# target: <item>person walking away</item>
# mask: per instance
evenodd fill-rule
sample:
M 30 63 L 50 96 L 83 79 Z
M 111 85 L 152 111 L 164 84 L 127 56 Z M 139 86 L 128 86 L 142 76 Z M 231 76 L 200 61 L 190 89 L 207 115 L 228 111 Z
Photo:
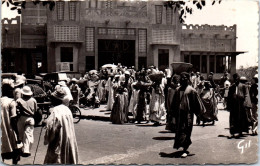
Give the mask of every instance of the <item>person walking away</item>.
M 74 77 L 71 81 L 72 85 L 71 83 L 70 89 L 73 99 L 73 104 L 79 106 L 79 97 L 80 89 L 77 83 L 76 77 L 75 79 Z
M 17 82 L 14 83 L 14 91 L 13 92 L 14 100 L 18 100 L 16 99 L 21 98 L 22 94 L 21 96 L 21 91 L 24 85 L 25 81 L 21 80 L 23 79 L 19 79 L 15 81 Z
M 234 82 L 235 83 L 230 86 L 228 94 L 227 103 L 227 108 L 230 112 L 230 116 L 229 120 L 230 126 L 230 131 L 231 137 L 229 138 L 236 137 L 238 138 L 242 136 L 243 132 L 247 132 L 248 134 L 249 125 L 246 110 L 251 108 L 251 103 L 249 94 L 248 89 L 245 84 L 240 82 L 240 77 L 237 73 L 233 75 Z
M 257 108 L 258 100 L 257 95 L 258 97 L 258 79 L 257 77 L 253 77 L 252 81 L 252 85 L 251 85 L 249 93 L 250 93 L 250 97 L 252 105 L 252 115 L 254 122 L 253 120 L 252 131 L 252 135 L 257 135 L 258 118 Z
M 18 137 L 17 123 L 17 119 L 16 104 L 15 100 L 11 97 L 9 92 L 11 88 L 12 89 L 10 85 L 6 84 L 2 85 L 2 96 L 0 100 L 1 102 L 1 129 L 2 133 L 1 142 L 2 142 L 1 149 L 1 156 L 4 163 L 5 158 L 6 159 L 12 159 L 12 164 L 17 164 L 20 159 L 20 152 L 19 148 L 21 148 L 21 144 L 18 144 L 18 140 L 17 135 Z
M 45 126 L 44 145 L 48 145 L 47 153 L 44 160 L 44 164 L 78 164 L 78 148 L 76 139 L 74 126 L 72 114 L 69 108 L 63 104 L 62 99 L 63 101 L 66 95 L 63 89 L 58 89 L 51 94 L 51 100 L 53 107 L 50 115 L 45 122 L 46 126 Z
M 37 104 L 36 100 L 32 97 L 32 93 L 33 94 L 30 87 L 28 86 L 24 86 L 21 92 L 22 94 L 22 98 L 17 99 L 17 108 L 19 111 L 20 115 L 17 126 L 18 124 L 19 141 L 21 141 L 23 143 L 22 154 L 23 157 L 27 157 L 31 155 L 30 152 L 31 147 L 34 141 L 34 137 L 33 134 L 35 122 L 33 116 L 37 109 Z
M 188 149 L 191 144 L 192 144 L 191 139 L 192 130 L 193 126 L 193 122 L 194 114 L 195 114 L 200 117 L 205 111 L 205 108 L 200 99 L 200 98 L 195 89 L 190 86 L 190 75 L 186 72 L 182 72 L 180 76 L 180 85 L 181 85 L 177 90 L 173 98 L 173 102 L 171 106 L 173 111 L 176 112 L 176 118 L 177 122 L 176 129 L 175 141 L 173 147 L 173 148 L 180 149 L 181 147 L 181 157 L 187 157 L 188 153 Z

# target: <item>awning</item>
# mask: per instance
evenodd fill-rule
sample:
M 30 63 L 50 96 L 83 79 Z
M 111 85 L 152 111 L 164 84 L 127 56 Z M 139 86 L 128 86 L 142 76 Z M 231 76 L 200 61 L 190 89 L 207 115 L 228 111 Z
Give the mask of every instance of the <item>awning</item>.
M 52 40 L 54 41 L 49 41 L 47 42 L 54 43 L 70 43 L 81 44 L 85 42 L 83 41 L 64 41 Z
M 164 45 L 173 46 L 177 46 L 181 44 L 173 43 L 150 43 L 150 45 Z
M 181 53 L 186 54 L 190 54 L 190 55 L 194 54 L 209 55 L 234 55 L 236 56 L 240 54 L 246 53 L 246 51 L 181 51 Z

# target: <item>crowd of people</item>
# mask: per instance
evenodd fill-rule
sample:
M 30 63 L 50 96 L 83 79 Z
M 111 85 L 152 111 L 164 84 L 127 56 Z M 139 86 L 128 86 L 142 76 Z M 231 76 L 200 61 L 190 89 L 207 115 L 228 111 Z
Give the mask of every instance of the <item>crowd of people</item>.
M 50 117 L 44 123 L 46 130 L 44 144 L 48 145 L 48 149 L 44 163 L 78 164 L 78 151 L 71 111 L 67 107 L 72 103 L 81 107 L 86 106 L 96 108 L 105 103 L 107 111 L 111 111 L 111 120 L 112 124 L 136 123 L 148 123 L 152 122 L 154 126 L 162 125 L 166 122 L 165 129 L 175 133 L 175 141 L 173 147 L 182 151 L 181 157 L 186 157 L 188 154 L 188 149 L 191 144 L 191 136 L 195 114 L 196 118 L 196 124 L 205 126 L 208 122 L 214 125 L 218 118 L 218 109 L 217 105 L 221 101 L 226 109 L 230 112 L 230 138 L 236 138 L 241 136 L 251 128 L 252 135 L 257 135 L 257 112 L 258 78 L 255 76 L 249 85 L 247 79 L 236 74 L 233 75 L 232 85 L 227 72 L 222 76 L 218 86 L 214 81 L 214 73 L 211 72 L 206 79 L 200 72 L 184 71 L 180 73 L 175 73 L 168 69 L 164 71 L 160 71 L 155 66 L 151 66 L 147 69 L 136 71 L 133 67 L 129 68 L 121 66 L 103 68 L 99 71 L 91 70 L 78 80 L 75 78 L 69 81 L 61 81 L 56 85 L 51 93 L 50 98 L 53 106 Z M 19 154 L 25 157 L 30 155 L 30 149 L 33 142 L 34 115 L 37 110 L 37 102 L 32 96 L 32 92 L 29 86 L 24 86 L 23 79 L 19 78 L 12 83 L 5 82 L 2 86 L 2 96 L 1 100 L 2 114 L 2 142 L 5 146 L 2 145 L 2 158 L 12 158 L 15 165 L 19 159 Z M 13 87 L 13 96 L 10 96 L 7 85 Z
M 38 110 L 37 102 L 33 95 L 32 89 L 29 86 L 25 85 L 26 79 L 25 77 L 18 75 L 15 80 L 11 79 L 3 79 L 2 82 L 1 113 L 1 121 L 2 139 L 1 154 L 3 161 L 6 159 L 12 159 L 12 164 L 17 164 L 21 157 L 27 157 L 31 156 L 31 148 L 34 141 L 34 129 L 36 116 L 35 116 Z M 45 157 L 44 164 L 78 164 L 78 149 L 75 135 L 73 119 L 71 111 L 68 107 L 68 103 L 73 99 L 70 89 L 66 86 L 65 82 L 60 82 L 58 86 L 56 86 L 54 91 L 50 94 L 50 99 L 52 107 L 49 112 L 51 112 L 47 120 L 42 123 L 45 129 L 44 141 L 44 145 L 48 145 L 47 153 Z

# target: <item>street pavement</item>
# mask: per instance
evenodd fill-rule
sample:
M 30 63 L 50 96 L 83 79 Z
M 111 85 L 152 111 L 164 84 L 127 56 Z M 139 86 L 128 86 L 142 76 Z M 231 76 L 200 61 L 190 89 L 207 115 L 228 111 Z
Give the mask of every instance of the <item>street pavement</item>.
M 142 124 L 129 123 L 121 125 L 112 124 L 109 120 L 110 112 L 106 110 L 104 105 L 97 109 L 81 109 L 83 119 L 77 124 L 75 124 L 75 130 L 77 139 L 79 154 L 79 160 L 80 164 L 108 164 L 112 165 L 127 164 L 185 164 L 221 164 L 256 163 L 258 159 L 258 136 L 250 136 L 251 132 L 240 139 L 228 139 L 229 133 L 229 112 L 221 108 L 222 104 L 218 105 L 219 109 L 218 120 L 214 125 L 207 124 L 206 127 L 194 125 L 191 140 L 192 138 L 192 144 L 189 149 L 189 155 L 185 158 L 179 158 L 178 151 L 172 148 L 173 146 L 175 134 L 165 130 L 165 125 L 159 126 L 155 126 L 151 123 L 147 123 L 143 122 Z M 44 134 L 45 130 L 43 128 L 40 136 L 41 127 L 36 127 L 34 131 L 35 140 L 31 150 L 32 156 L 25 158 L 21 158 L 20 164 L 33 164 L 34 156 L 35 160 L 34 164 L 43 164 L 44 158 L 48 147 L 43 145 Z M 35 152 L 39 140 L 39 145 L 36 155 L 35 157 Z M 4 163 L 11 164 L 10 159 Z

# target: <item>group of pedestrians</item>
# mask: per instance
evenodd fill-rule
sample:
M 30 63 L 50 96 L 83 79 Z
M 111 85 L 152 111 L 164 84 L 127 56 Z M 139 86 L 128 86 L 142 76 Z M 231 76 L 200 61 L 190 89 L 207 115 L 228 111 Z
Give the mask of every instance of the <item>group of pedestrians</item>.
M 3 161 L 6 159 L 12 159 L 12 164 L 17 164 L 21 157 L 27 157 L 31 156 L 31 148 L 34 141 L 34 127 L 35 123 L 34 116 L 37 111 L 37 101 L 32 97 L 33 93 L 30 87 L 25 85 L 25 78 L 23 79 L 17 76 L 16 80 L 8 79 L 4 79 L 2 83 L 1 112 L 1 121 L 2 139 L 1 154 Z M 44 145 L 48 145 L 47 153 L 45 157 L 44 164 L 78 164 L 78 149 L 75 135 L 73 119 L 71 111 L 67 106 L 68 102 L 71 100 L 68 96 L 70 92 L 62 82 L 60 85 L 56 87 L 54 92 L 50 94 L 52 108 L 49 110 L 50 114 L 47 120 L 42 123 L 45 129 L 44 141 Z
M 50 99 L 53 107 L 50 110 L 50 115 L 47 120 L 43 122 L 45 130 L 44 143 L 48 148 L 44 163 L 47 164 L 78 164 L 78 150 L 73 121 L 72 113 L 68 107 L 72 104 L 80 106 L 84 105 L 89 106 L 98 107 L 100 103 L 107 104 L 106 109 L 111 112 L 111 121 L 113 124 L 136 123 L 148 123 L 153 122 L 153 126 L 159 126 L 166 122 L 165 129 L 175 133 L 175 141 L 172 148 L 181 149 L 181 157 L 187 157 L 188 153 L 188 149 L 191 144 L 191 139 L 194 117 L 195 114 L 198 126 L 202 121 L 203 126 L 210 121 L 213 125 L 217 119 L 219 98 L 223 98 L 227 110 L 230 111 L 230 138 L 236 138 L 242 136 L 244 131 L 248 133 L 251 126 L 252 135 L 257 135 L 257 105 L 258 101 L 257 96 L 258 78 L 254 77 L 250 86 L 247 82 L 245 77 L 241 77 L 237 74 L 233 74 L 233 84 L 230 83 L 227 72 L 225 72 L 218 85 L 213 81 L 214 73 L 211 72 L 206 79 L 198 72 L 195 73 L 184 71 L 180 73 L 172 73 L 170 69 L 165 69 L 165 71 L 160 71 L 154 66 L 137 71 L 132 68 L 118 66 L 115 68 L 104 68 L 99 71 L 93 70 L 85 74 L 86 75 L 78 80 L 74 78 L 69 82 L 61 81 L 55 86 L 54 91 L 50 93 Z M 13 159 L 13 164 L 17 164 L 20 156 L 27 157 L 31 155 L 31 147 L 34 141 L 33 130 L 34 132 L 34 115 L 37 110 L 37 102 L 32 96 L 32 91 L 29 86 L 24 86 L 24 78 L 19 77 L 16 81 L 3 80 L 1 104 L 2 110 L 2 121 L 1 125 L 2 133 L 2 159 Z M 131 119 L 129 115 L 133 115 Z
M 154 65 L 149 68 L 136 71 L 131 68 L 120 67 L 108 74 L 107 70 L 101 70 L 97 77 L 101 75 L 100 79 L 96 79 L 97 96 L 103 96 L 99 99 L 107 102 L 107 110 L 111 112 L 111 122 L 114 124 L 123 124 L 129 122 L 141 123 L 143 122 L 147 123 L 152 122 L 156 126 L 161 124 L 166 121 L 166 129 L 176 133 L 174 147 L 178 149 L 181 148 L 183 152 L 181 157 L 186 157 L 188 153 L 187 150 L 191 143 L 191 135 L 193 124 L 194 114 L 197 118 L 196 122 L 198 125 L 202 122 L 203 126 L 209 122 L 214 125 L 218 118 L 218 104 L 221 100 L 229 112 L 230 110 L 230 138 L 242 136 L 244 132 L 248 132 L 251 126 L 253 136 L 257 134 L 257 77 L 253 78 L 252 85 L 248 86 L 245 82 L 245 77 L 240 77 L 234 73 L 232 85 L 227 72 L 222 76 L 219 85 L 214 82 L 214 73 L 210 72 L 206 80 L 199 72 L 171 73 L 168 68 L 163 72 L 158 70 Z M 128 117 L 132 115 L 132 120 Z

